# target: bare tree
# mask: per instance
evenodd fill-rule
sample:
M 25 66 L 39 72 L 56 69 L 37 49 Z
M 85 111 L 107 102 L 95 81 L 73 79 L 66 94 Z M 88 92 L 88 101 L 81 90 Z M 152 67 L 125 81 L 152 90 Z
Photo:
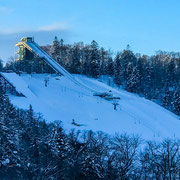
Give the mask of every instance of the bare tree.
M 113 164 L 113 165 L 118 171 L 118 179 L 122 179 L 123 180 L 128 179 L 132 176 L 136 176 L 134 174 L 134 172 L 136 168 L 135 164 L 137 161 L 137 154 L 139 146 L 141 142 L 140 138 L 137 136 L 132 135 L 132 136 L 125 134 L 120 135 L 116 134 L 114 138 L 110 142 L 112 150 Z
M 180 169 L 180 145 L 179 141 L 166 139 L 160 144 L 158 144 L 154 142 L 148 142 L 148 145 L 145 150 L 142 157 L 141 156 L 141 161 L 144 175 L 144 179 L 148 179 L 148 177 L 153 177 L 154 179 L 158 179 L 171 180 L 180 179 L 180 173 L 179 175 Z

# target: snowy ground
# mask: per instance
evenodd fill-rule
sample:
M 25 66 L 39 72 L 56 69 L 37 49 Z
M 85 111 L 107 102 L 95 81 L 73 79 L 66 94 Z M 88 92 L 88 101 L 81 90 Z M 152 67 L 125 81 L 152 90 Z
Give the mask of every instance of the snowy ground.
M 93 96 L 91 91 L 86 88 L 81 87 L 63 76 L 50 75 L 46 74 L 39 74 L 29 75 L 25 74 L 20 77 L 26 83 L 21 86 L 27 86 L 26 90 L 23 91 L 26 97 L 18 97 L 10 95 L 10 98 L 13 104 L 21 108 L 27 109 L 31 103 L 35 112 L 40 112 L 47 121 L 47 122 L 51 122 L 55 120 L 61 120 L 65 129 L 68 130 L 74 128 L 83 130 L 84 129 L 90 129 L 96 131 L 102 131 L 113 135 L 115 132 L 124 133 L 124 132 L 138 134 L 145 139 L 159 139 L 167 137 L 173 137 L 180 138 L 180 121 L 177 116 L 158 105 L 150 101 L 125 91 L 112 88 L 105 84 L 97 80 L 79 75 L 74 75 L 75 78 L 83 84 L 90 88 L 100 92 L 107 92 L 111 90 L 114 96 L 120 97 L 119 104 L 116 112 L 114 109 L 111 101 L 107 101 L 101 98 Z M 49 79 L 48 85 L 46 88 L 44 79 Z M 80 127 L 72 124 L 73 119 Z M 12 81 L 16 81 L 14 78 Z

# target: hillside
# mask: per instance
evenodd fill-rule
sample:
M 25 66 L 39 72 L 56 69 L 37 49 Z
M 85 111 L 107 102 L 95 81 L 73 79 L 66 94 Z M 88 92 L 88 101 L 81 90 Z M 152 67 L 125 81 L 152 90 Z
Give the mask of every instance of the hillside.
M 23 86 L 27 86 L 24 91 L 25 97 L 20 97 L 9 95 L 12 103 L 18 107 L 26 109 L 32 104 L 33 108 L 37 113 L 41 113 L 45 119 L 49 122 L 56 120 L 61 120 L 65 129 L 68 130 L 74 128 L 82 130 L 87 129 L 91 129 L 95 131 L 102 131 L 113 135 L 116 132 L 122 133 L 123 132 L 138 134 L 145 139 L 159 139 L 167 137 L 176 137 L 180 138 L 180 122 L 177 116 L 158 105 L 150 101 L 133 94 L 127 92 L 123 90 L 119 90 L 111 87 L 95 79 L 89 78 L 85 76 L 78 75 L 74 75 L 75 78 L 83 84 L 90 88 L 100 92 L 107 92 L 111 90 L 115 96 L 120 97 L 119 104 L 116 112 L 113 108 L 112 102 L 93 96 L 89 90 L 76 84 L 63 76 L 43 74 L 37 74 L 29 75 L 25 74 L 20 76 L 23 82 Z M 17 84 L 16 79 L 11 78 L 15 85 Z M 46 88 L 45 86 L 45 79 L 49 81 Z

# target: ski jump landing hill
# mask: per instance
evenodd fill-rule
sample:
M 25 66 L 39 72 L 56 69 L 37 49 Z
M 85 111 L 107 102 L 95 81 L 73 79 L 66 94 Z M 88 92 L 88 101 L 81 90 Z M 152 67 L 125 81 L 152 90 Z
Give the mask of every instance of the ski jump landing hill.
M 22 38 L 21 41 L 16 44 L 17 47 L 19 47 L 19 51 L 17 52 L 18 56 L 17 60 L 23 60 L 25 53 L 27 50 L 34 54 L 36 56 L 44 60 L 51 68 L 55 70 L 56 73 L 62 75 L 66 77 L 70 80 L 74 82 L 75 84 L 92 92 L 97 94 L 101 92 L 94 91 L 96 90 L 90 88 L 86 86 L 82 83 L 77 80 L 66 70 L 55 60 L 48 54 L 34 41 L 32 37 L 24 37 L 26 38 Z

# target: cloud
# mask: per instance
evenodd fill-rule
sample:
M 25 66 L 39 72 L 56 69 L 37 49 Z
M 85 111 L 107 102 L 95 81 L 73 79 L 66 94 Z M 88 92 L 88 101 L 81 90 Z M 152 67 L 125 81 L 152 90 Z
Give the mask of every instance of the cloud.
M 34 37 L 36 42 L 41 45 L 51 44 L 55 36 L 58 36 L 60 40 L 60 38 L 62 38 L 67 42 L 75 36 L 75 35 L 65 23 L 55 23 L 46 26 L 35 28 L 37 29 L 8 29 L 10 28 L 6 29 L 0 31 L 0 58 L 1 58 L 6 61 L 10 56 L 14 56 L 14 47 L 17 42 L 19 42 L 22 37 L 26 37 L 31 36 L 29 37 Z
M 59 23 L 54 23 L 49 25 L 43 26 L 38 28 L 38 30 L 43 31 L 51 31 L 64 30 L 68 30 L 69 28 L 67 24 L 63 22 L 57 22 Z
M 17 30 L 9 28 L 3 28 L 1 29 L 0 30 L 0 35 L 7 35 L 19 33 L 24 31 L 22 29 L 20 30 L 15 29 Z
M 7 35 L 21 33 L 36 32 L 34 33 L 39 32 L 45 32 L 60 31 L 69 31 L 70 29 L 70 27 L 66 24 L 68 23 L 62 22 L 58 22 L 54 23 L 47 25 L 34 28 L 29 28 L 27 27 L 22 29 L 21 27 L 21 29 L 15 28 L 1 28 L 0 31 L 0 35 Z
M 12 13 L 14 10 L 10 8 L 4 6 L 0 6 L 0 14 L 7 14 L 5 15 Z

